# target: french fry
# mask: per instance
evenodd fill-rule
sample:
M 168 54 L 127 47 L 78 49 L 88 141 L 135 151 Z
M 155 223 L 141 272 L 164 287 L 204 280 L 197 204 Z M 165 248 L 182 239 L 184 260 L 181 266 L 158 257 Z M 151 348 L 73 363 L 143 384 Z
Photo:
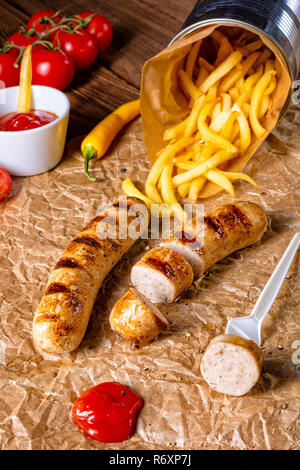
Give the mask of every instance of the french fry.
M 238 114 L 236 111 L 232 111 L 224 126 L 221 131 L 220 135 L 227 141 L 231 141 L 231 137 L 234 123 L 238 116 Z
M 265 63 L 273 54 L 272 53 L 269 49 L 265 48 L 264 48 L 260 56 L 257 61 L 256 61 L 254 65 L 256 68 L 260 66 L 260 65 Z
M 178 193 L 183 200 L 187 195 L 188 195 L 190 186 L 190 184 L 189 182 L 182 185 L 180 185 L 177 189 Z
M 175 195 L 172 182 L 172 177 L 173 165 L 172 163 L 168 163 L 163 170 L 161 178 L 162 182 L 162 197 L 165 203 L 172 208 L 176 217 L 180 220 L 184 220 L 187 218 L 187 214 L 180 205 Z
M 195 85 L 198 89 L 204 81 L 208 77 L 209 73 L 205 67 L 200 67 L 200 69 L 199 74 L 195 83 Z
M 222 106 L 220 102 L 217 102 L 214 107 L 212 111 L 212 123 L 217 119 L 219 115 L 222 111 Z M 212 127 L 212 124 L 211 125 Z
M 202 40 L 201 40 L 193 44 L 192 48 L 187 57 L 185 68 L 185 70 L 190 79 L 192 79 L 195 66 Z
M 264 95 L 266 96 L 263 96 L 260 108 L 258 113 L 258 117 L 260 121 L 263 117 L 264 117 L 267 112 L 269 108 L 270 103 L 270 99 L 269 95 Z
M 230 96 L 231 96 L 233 101 L 235 102 L 239 99 L 240 95 L 239 91 L 237 87 L 232 87 L 229 91 Z M 246 100 L 246 95 L 245 98 Z
M 215 67 L 211 64 L 205 59 L 203 57 L 199 57 L 198 62 L 200 66 L 200 67 L 204 67 L 207 71 L 208 72 L 210 73 L 214 71 Z
M 214 64 L 216 67 L 220 65 L 233 51 L 233 48 L 230 42 L 227 37 L 223 37 L 221 40 L 219 49 L 218 50 L 217 57 Z
M 252 129 L 256 136 L 256 137 L 261 138 L 265 135 L 266 131 L 264 127 L 260 123 L 258 117 L 259 107 L 261 104 L 262 99 L 265 91 L 268 87 L 273 77 L 276 73 L 275 71 L 269 71 L 264 74 L 260 79 L 256 85 L 253 92 L 251 99 L 250 110 L 249 117 Z
M 203 93 L 198 89 L 190 78 L 187 74 L 183 69 L 182 69 L 178 71 L 178 73 L 179 81 L 186 95 L 194 101 L 199 97 L 203 95 Z
M 204 96 L 202 96 L 197 98 L 193 107 L 190 115 L 187 121 L 186 127 L 184 132 L 184 136 L 186 137 L 190 137 L 194 134 L 197 129 L 197 123 L 200 111 L 204 100 Z
M 243 70 L 236 68 L 234 68 L 230 73 L 226 75 L 222 81 L 219 86 L 219 91 L 222 95 L 222 93 L 227 93 L 243 75 Z
M 163 140 L 167 141 L 181 137 L 184 133 L 185 129 L 189 119 L 189 117 L 184 120 L 184 121 L 177 125 L 168 129 L 164 132 L 163 139 Z
M 254 52 L 248 56 L 242 64 L 242 69 L 245 76 L 250 70 L 253 66 L 261 54 L 260 52 Z
M 220 132 L 224 126 L 224 122 L 225 124 L 228 120 L 231 114 L 231 109 L 228 111 L 224 111 L 220 112 L 212 122 L 210 126 L 210 129 L 215 132 L 217 133 L 221 133 Z
M 147 178 L 145 187 L 147 196 L 152 199 L 156 202 L 161 203 L 161 199 L 155 187 L 156 183 L 157 183 L 159 178 L 166 163 L 170 160 L 174 158 L 177 153 L 186 148 L 190 146 L 194 142 L 194 138 L 182 138 L 174 144 L 167 146 L 154 163 L 151 169 Z
M 31 52 L 32 46 L 30 45 L 26 47 L 26 48 L 22 59 L 20 73 L 19 93 L 18 100 L 18 105 L 17 109 L 18 113 L 29 113 L 31 106 L 31 89 L 32 73 Z
M 222 111 L 230 111 L 231 109 L 231 96 L 227 93 L 223 93 L 222 95 L 221 93 L 222 99 Z
M 246 151 L 246 149 L 250 146 L 251 142 L 251 132 L 249 124 L 247 119 L 244 113 L 240 107 L 236 104 L 233 106 L 233 110 L 238 112 L 238 115 L 237 120 L 239 125 L 241 144 L 240 149 L 242 153 Z
M 184 173 L 177 175 L 173 177 L 173 182 L 176 187 L 187 182 L 192 180 L 204 174 L 209 170 L 215 168 L 222 163 L 229 160 L 233 158 L 233 153 L 226 151 L 219 151 L 205 162 L 201 163 L 194 168 Z
M 208 91 L 210 87 L 214 85 L 222 78 L 234 68 L 241 60 L 243 55 L 240 51 L 235 51 L 230 54 L 228 58 L 217 67 L 207 78 L 200 87 L 200 91 L 205 94 Z
M 189 199 L 193 200 L 191 201 L 196 201 L 199 193 L 204 186 L 207 180 L 204 176 L 200 176 L 200 177 L 192 181 L 190 185 L 189 192 Z M 188 184 L 190 183 L 185 183 Z
M 248 48 L 250 52 L 253 52 L 259 49 L 263 46 L 263 42 L 259 39 L 251 43 L 247 44 L 247 48 Z
M 221 187 L 226 191 L 233 197 L 234 195 L 234 189 L 232 184 L 228 178 L 221 172 L 218 170 L 210 170 L 205 173 L 206 178 Z
M 198 121 L 198 127 L 200 132 L 204 139 L 209 141 L 215 144 L 222 149 L 234 153 L 237 149 L 227 140 L 221 136 L 210 130 L 206 122 L 207 117 L 214 103 L 207 103 L 203 108 L 200 114 Z
M 246 79 L 244 86 L 245 90 L 250 94 L 252 90 L 263 74 L 263 64 L 261 64 L 258 68 L 256 72 L 252 75 Z
M 233 172 L 222 171 L 220 170 L 221 173 L 226 176 L 229 180 L 234 181 L 240 179 L 244 180 L 248 182 L 254 186 L 257 187 L 257 183 L 248 175 L 243 173 Z
M 122 189 L 125 195 L 129 197 L 134 197 L 141 200 L 145 202 L 148 208 L 151 209 L 152 214 L 156 216 L 157 217 L 161 216 L 164 217 L 169 217 L 172 215 L 172 211 L 166 206 L 159 205 L 161 206 L 158 207 L 156 203 L 150 199 L 145 196 L 142 192 L 138 190 L 131 180 L 130 178 L 126 178 L 123 182 L 122 185 Z

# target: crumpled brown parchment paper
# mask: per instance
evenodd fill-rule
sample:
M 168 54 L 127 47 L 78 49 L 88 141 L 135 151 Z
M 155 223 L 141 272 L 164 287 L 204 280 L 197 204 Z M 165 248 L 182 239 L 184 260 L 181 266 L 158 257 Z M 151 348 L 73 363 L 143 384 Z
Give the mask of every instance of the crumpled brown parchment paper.
M 240 398 L 224 396 L 209 389 L 199 373 L 199 365 L 203 351 L 214 336 L 224 332 L 227 320 L 232 317 L 250 313 L 260 293 L 293 235 L 299 228 L 300 106 L 292 106 L 272 135 L 251 160 L 245 170 L 259 183 L 257 190 L 243 182 L 236 184 L 236 197 L 258 202 L 267 209 L 271 225 L 260 243 L 236 253 L 214 266 L 202 281 L 194 284 L 176 303 L 161 309 L 172 323 L 170 330 L 149 346 L 134 350 L 110 329 L 108 319 L 112 307 L 128 288 L 131 267 L 143 253 L 148 242 L 144 240 L 137 243 L 112 272 L 99 293 L 86 336 L 78 350 L 64 357 L 42 356 L 34 350 L 31 335 L 32 317 L 42 295 L 52 267 L 72 236 L 92 218 L 100 202 L 109 201 L 121 194 L 121 181 L 130 176 L 136 184 L 143 186 L 150 164 L 144 147 L 141 120 L 137 120 L 126 129 L 101 161 L 93 163 L 102 180 L 97 184 L 87 181 L 83 171 L 83 162 L 79 152 L 79 139 L 68 146 L 65 157 L 59 166 L 48 173 L 28 178 L 14 178 L 11 197 L 0 204 L 0 313 L 0 449 L 298 449 L 300 403 L 299 254 L 290 270 L 286 280 L 263 326 L 264 369 L 258 384 L 247 396 Z M 117 444 L 102 444 L 85 437 L 70 420 L 71 403 L 85 390 L 103 381 L 115 381 L 128 385 L 142 396 L 144 403 L 134 435 L 127 441 Z M 207 209 L 232 199 L 223 193 L 204 202 Z

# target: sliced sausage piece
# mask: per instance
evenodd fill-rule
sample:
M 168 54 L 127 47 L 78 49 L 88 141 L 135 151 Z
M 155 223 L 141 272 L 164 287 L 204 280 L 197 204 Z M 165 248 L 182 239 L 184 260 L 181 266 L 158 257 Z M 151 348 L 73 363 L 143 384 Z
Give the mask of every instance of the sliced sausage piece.
M 202 259 L 203 243 L 200 242 L 194 234 L 191 229 L 184 228 L 184 230 L 179 230 L 175 231 L 173 235 L 169 238 L 162 241 L 159 245 L 168 248 L 172 249 L 185 258 L 187 262 L 191 265 L 195 277 L 200 277 L 202 273 L 202 269 L 203 265 Z
M 229 335 L 225 334 L 217 337 L 210 343 L 202 358 L 200 368 L 203 377 L 210 387 L 218 392 L 234 396 L 242 396 L 249 392 L 257 382 L 261 373 L 263 362 L 263 356 L 261 348 L 254 342 L 235 335 Z
M 131 279 L 133 286 L 154 303 L 172 303 L 186 288 L 192 284 L 193 280 L 193 272 L 189 263 L 179 254 L 171 249 L 159 246 L 152 249 L 132 268 L 131 275 Z
M 170 325 L 164 315 L 153 304 L 134 288 L 130 288 L 116 304 L 113 309 L 110 315 L 110 324 L 113 330 L 127 340 L 131 342 L 136 346 L 141 346 L 149 343 L 155 339 L 159 334 Z
M 74 238 L 65 250 L 53 270 L 44 295 L 35 314 L 33 322 L 33 339 L 36 346 L 45 352 L 56 353 L 70 352 L 77 348 L 84 336 L 92 310 L 95 299 L 104 279 L 110 271 L 136 241 L 132 236 L 123 237 L 119 235 L 125 219 L 129 228 L 131 223 L 138 225 L 148 226 L 149 216 L 146 206 L 135 198 L 121 198 L 98 215 L 80 232 Z
M 183 230 L 175 231 L 171 237 L 162 241 L 159 245 L 173 249 L 186 258 L 193 268 L 195 276 L 199 277 L 210 267 L 214 264 L 237 250 L 244 248 L 258 241 L 266 230 L 268 223 L 265 211 L 262 207 L 254 203 L 241 201 L 233 204 L 227 204 L 207 212 L 204 216 L 204 226 L 200 223 L 198 227 L 193 224 L 185 226 Z M 204 228 L 203 235 L 201 233 Z

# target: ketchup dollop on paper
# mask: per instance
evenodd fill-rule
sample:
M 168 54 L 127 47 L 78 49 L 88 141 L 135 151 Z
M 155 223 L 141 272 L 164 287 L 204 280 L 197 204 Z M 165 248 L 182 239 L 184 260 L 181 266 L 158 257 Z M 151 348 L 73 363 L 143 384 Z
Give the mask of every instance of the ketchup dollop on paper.
M 140 396 L 127 387 L 121 384 L 113 382 L 107 382 L 98 385 L 84 392 L 73 404 L 72 415 L 73 420 L 82 431 L 94 440 L 107 443 L 120 442 L 128 438 L 135 427 L 138 414 L 143 406 L 143 401 Z

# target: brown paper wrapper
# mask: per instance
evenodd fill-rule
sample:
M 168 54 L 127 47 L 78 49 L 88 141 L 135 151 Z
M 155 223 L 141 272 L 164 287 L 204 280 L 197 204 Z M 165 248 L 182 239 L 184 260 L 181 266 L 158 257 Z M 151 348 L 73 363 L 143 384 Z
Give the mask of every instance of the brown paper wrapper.
M 86 335 L 78 350 L 65 356 L 43 356 L 33 348 L 31 333 L 33 315 L 42 296 L 51 271 L 61 253 L 74 235 L 94 217 L 99 204 L 111 201 L 120 195 L 122 180 L 128 176 L 143 186 L 150 166 L 143 142 L 143 133 L 140 118 L 131 124 L 120 136 L 103 159 L 93 163 L 101 180 L 97 184 L 87 181 L 83 171 L 83 161 L 79 150 L 80 138 L 70 145 L 61 164 L 51 172 L 28 178 L 14 178 L 11 197 L 0 204 L 0 312 L 0 449 L 290 449 L 299 449 L 300 398 L 299 309 L 299 253 L 296 258 L 278 296 L 263 325 L 262 340 L 264 368 L 259 382 L 249 394 L 240 398 L 225 396 L 211 390 L 200 376 L 199 366 L 203 352 L 213 338 L 224 331 L 230 318 L 250 313 L 259 295 L 295 232 L 299 230 L 300 106 L 294 106 L 252 159 L 246 170 L 258 182 L 258 188 L 253 188 L 244 182 L 236 184 L 236 198 L 253 201 L 263 205 L 268 212 L 270 226 L 260 243 L 232 255 L 214 266 L 201 282 L 194 283 L 176 303 L 162 308 L 172 327 L 150 346 L 134 350 L 111 330 L 108 319 L 112 307 L 130 286 L 130 268 L 155 241 L 139 241 L 112 271 L 99 293 Z M 136 431 L 128 441 L 115 444 L 101 444 L 86 437 L 72 422 L 70 414 L 73 401 L 87 389 L 103 381 L 116 381 L 129 386 L 143 397 L 144 405 L 139 417 Z M 205 203 L 205 210 L 231 200 L 228 195 L 221 194 Z
M 177 79 L 177 71 L 184 66 L 184 61 L 192 46 L 196 42 L 207 37 L 216 29 L 217 25 L 202 28 L 177 41 L 148 61 L 143 67 L 141 93 L 141 110 L 145 143 L 151 162 L 155 162 L 155 156 L 159 150 L 166 146 L 163 136 L 165 130 L 181 122 L 187 113 L 187 101 L 183 96 L 178 86 Z M 261 34 L 255 33 L 275 55 L 281 69 L 281 74 L 277 88 L 272 97 L 272 104 L 263 124 L 267 131 L 264 139 L 253 138 L 253 142 L 245 153 L 229 162 L 225 170 L 236 172 L 242 171 L 252 156 L 275 127 L 283 107 L 287 99 L 291 85 L 291 80 L 285 64 L 276 51 L 274 45 Z M 202 198 L 213 196 L 223 190 L 209 181 L 198 195 Z M 226 34 L 230 36 L 231 28 L 226 30 Z M 235 33 L 238 28 L 234 28 Z

